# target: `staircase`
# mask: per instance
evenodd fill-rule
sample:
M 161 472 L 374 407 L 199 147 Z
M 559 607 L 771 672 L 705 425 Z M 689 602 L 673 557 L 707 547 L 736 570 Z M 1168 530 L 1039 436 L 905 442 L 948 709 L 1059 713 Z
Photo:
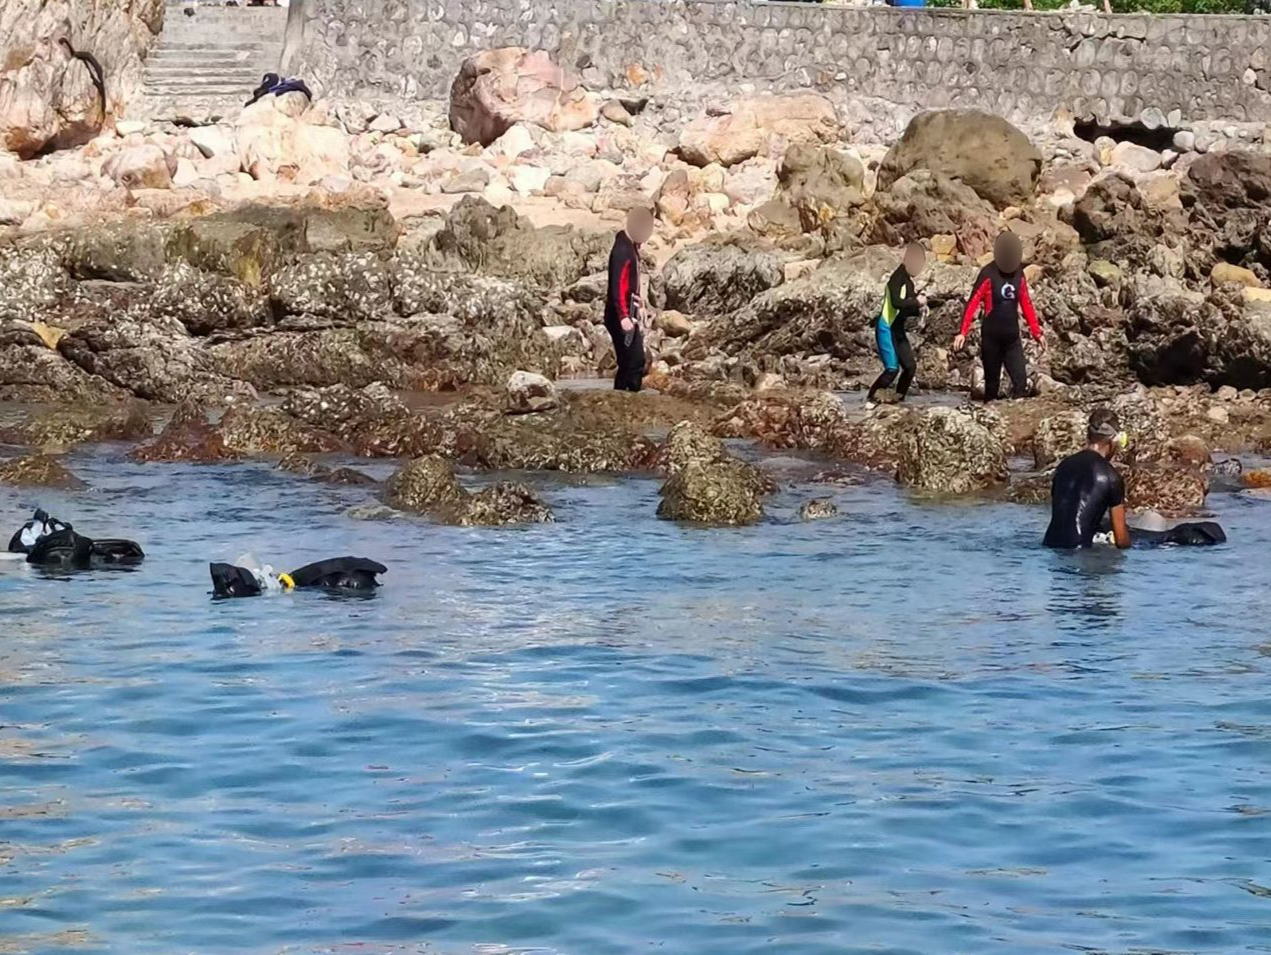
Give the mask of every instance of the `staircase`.
M 145 65 L 144 95 L 131 112 L 138 118 L 195 123 L 204 123 L 236 115 L 266 72 L 278 72 L 288 10 L 280 7 L 229 7 L 198 4 L 192 17 L 185 14 L 185 4 L 170 1 L 166 7 L 164 28 Z

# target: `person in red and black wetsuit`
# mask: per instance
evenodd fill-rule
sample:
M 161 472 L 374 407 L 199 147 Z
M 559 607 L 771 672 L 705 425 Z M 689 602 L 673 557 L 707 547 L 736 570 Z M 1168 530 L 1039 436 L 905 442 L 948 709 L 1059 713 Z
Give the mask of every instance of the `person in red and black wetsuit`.
M 978 313 L 984 311 L 981 339 L 982 361 L 985 379 L 985 401 L 998 399 L 1003 365 L 1011 379 L 1012 397 L 1023 398 L 1026 392 L 1026 366 L 1019 325 L 1019 314 L 1022 310 L 1031 335 L 1045 349 L 1045 339 L 1030 297 L 1022 266 L 1022 244 L 1016 235 L 1006 232 L 999 235 L 994 245 L 994 261 L 981 270 L 966 308 L 960 330 L 954 341 L 954 350 L 959 351 L 965 346 L 966 338 Z
M 628 214 L 626 230 L 617 234 L 608 262 L 608 286 L 605 306 L 604 323 L 613 341 L 617 365 L 613 389 L 640 392 L 645 371 L 644 338 L 640 324 L 642 305 L 640 294 L 640 246 L 651 238 L 654 227 L 654 219 L 649 209 L 635 208 Z

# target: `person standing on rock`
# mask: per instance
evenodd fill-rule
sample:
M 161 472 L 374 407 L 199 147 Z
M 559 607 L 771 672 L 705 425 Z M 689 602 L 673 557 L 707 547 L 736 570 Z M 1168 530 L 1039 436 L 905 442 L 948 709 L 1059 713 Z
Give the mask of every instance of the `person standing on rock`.
M 1121 549 L 1130 547 L 1131 539 L 1126 517 L 1124 480 L 1111 464 L 1113 456 L 1129 443 L 1115 413 L 1103 407 L 1091 413 L 1088 424 L 1088 447 L 1063 460 L 1056 469 L 1052 481 L 1052 517 L 1044 538 L 1044 546 L 1060 549 L 1088 548 L 1092 546 L 1106 516 L 1110 516 L 1112 541 Z
M 911 318 L 917 318 L 926 302 L 925 296 L 917 294 L 914 281 L 926 267 L 926 251 L 920 243 L 911 242 L 906 248 L 902 262 L 892 274 L 887 283 L 875 328 L 877 346 L 884 368 L 869 390 L 866 403 L 867 410 L 874 408 L 877 392 L 890 387 L 900 373 L 896 389 L 897 400 L 904 401 L 916 371 L 916 361 L 913 350 L 906 333 L 906 321 Z
M 985 402 L 998 399 L 1003 366 L 1011 379 L 1013 398 L 1023 398 L 1027 392 L 1027 373 L 1018 317 L 1022 310 L 1032 336 L 1044 350 L 1046 342 L 1030 297 L 1022 266 L 1023 249 L 1020 239 L 1012 232 L 1003 232 L 994 242 L 994 261 L 983 268 L 977 277 L 972 295 L 967 305 L 959 333 L 953 343 L 954 351 L 961 351 L 978 313 L 983 309 L 984 317 L 981 332 L 981 352 L 984 375 Z
M 637 392 L 641 390 L 645 370 L 644 339 L 640 323 L 642 308 L 639 259 L 641 246 L 651 238 L 654 230 L 654 217 L 648 209 L 636 208 L 629 212 L 625 229 L 617 234 L 608 262 L 608 286 L 606 298 L 604 321 L 613 341 L 617 366 L 614 382 L 615 390 Z

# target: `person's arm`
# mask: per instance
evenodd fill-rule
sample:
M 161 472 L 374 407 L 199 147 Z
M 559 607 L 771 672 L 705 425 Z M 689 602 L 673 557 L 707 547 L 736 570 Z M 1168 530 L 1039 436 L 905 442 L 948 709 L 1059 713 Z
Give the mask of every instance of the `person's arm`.
M 633 272 L 630 258 L 616 246 L 609 259 L 608 280 L 608 292 L 623 329 L 629 332 L 631 325 L 632 279 Z
M 981 273 L 974 291 L 965 308 L 959 336 L 964 338 L 970 331 L 975 319 L 982 308 L 986 310 L 991 306 L 991 280 L 988 275 Z
M 1026 281 L 1021 272 L 1020 285 L 1020 306 L 1033 338 L 1039 342 L 1043 341 L 1043 335 L 1039 320 L 1033 305 Z
M 1111 508 L 1110 512 L 1112 532 L 1115 544 L 1120 549 L 1128 549 L 1131 545 L 1131 537 L 1127 521 L 1126 506 L 1122 503 Z

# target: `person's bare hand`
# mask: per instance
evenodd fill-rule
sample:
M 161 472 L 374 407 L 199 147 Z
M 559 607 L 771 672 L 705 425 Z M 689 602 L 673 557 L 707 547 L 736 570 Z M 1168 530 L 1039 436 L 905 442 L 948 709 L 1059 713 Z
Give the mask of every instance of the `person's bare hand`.
M 1048 351 L 1048 341 L 1044 334 L 1040 334 L 1036 339 L 1040 352 L 1044 354 Z
M 631 318 L 627 317 L 621 318 L 621 328 L 624 332 L 629 333 L 633 331 L 635 327 L 634 323 Z
M 919 306 L 925 308 L 928 304 L 928 300 L 926 294 L 920 294 L 917 299 Z
M 953 348 L 954 352 L 958 352 L 962 351 L 966 344 L 966 336 L 958 333 L 953 342 Z

